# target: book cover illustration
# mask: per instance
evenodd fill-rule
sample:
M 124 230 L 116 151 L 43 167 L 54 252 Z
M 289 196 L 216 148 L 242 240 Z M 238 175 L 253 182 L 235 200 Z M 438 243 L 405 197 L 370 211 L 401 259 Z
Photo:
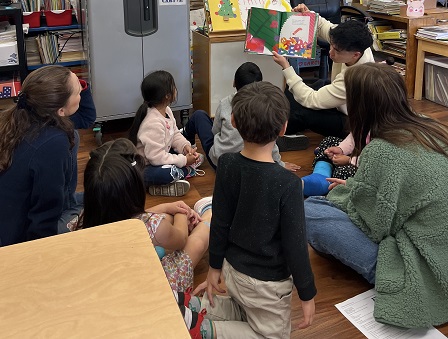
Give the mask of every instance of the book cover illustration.
M 272 55 L 272 51 L 288 57 L 297 57 L 310 59 L 315 58 L 317 45 L 316 43 L 317 37 L 317 22 L 318 14 L 311 12 L 300 13 L 298 12 L 283 12 L 274 10 L 258 8 L 251 8 L 248 17 L 248 25 L 246 31 L 245 52 L 259 54 Z
M 242 30 L 244 29 L 240 14 L 239 4 L 237 0 L 208 0 L 208 8 L 210 17 L 211 25 L 211 31 L 215 32 L 218 31 L 223 31 Z

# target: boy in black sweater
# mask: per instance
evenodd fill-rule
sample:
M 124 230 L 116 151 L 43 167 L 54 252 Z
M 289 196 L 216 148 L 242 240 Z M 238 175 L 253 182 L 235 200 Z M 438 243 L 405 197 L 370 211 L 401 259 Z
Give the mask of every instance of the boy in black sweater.
M 289 112 L 289 103 L 281 90 L 268 82 L 257 82 L 242 87 L 232 100 L 232 125 L 237 128 L 244 141 L 244 149 L 239 153 L 223 154 L 219 159 L 212 204 L 213 215 L 211 222 L 209 256 L 210 267 L 207 278 L 206 294 L 201 304 L 207 311 L 206 319 L 212 320 L 213 336 L 219 338 L 289 338 L 291 329 L 290 312 L 293 282 L 301 300 L 304 318 L 298 328 L 308 327 L 312 322 L 315 311 L 314 298 L 316 291 L 308 253 L 304 216 L 302 185 L 300 178 L 274 162 L 271 154 L 277 138 L 285 133 Z M 229 297 L 213 296 L 213 289 L 224 292 L 219 285 L 221 273 L 224 277 Z

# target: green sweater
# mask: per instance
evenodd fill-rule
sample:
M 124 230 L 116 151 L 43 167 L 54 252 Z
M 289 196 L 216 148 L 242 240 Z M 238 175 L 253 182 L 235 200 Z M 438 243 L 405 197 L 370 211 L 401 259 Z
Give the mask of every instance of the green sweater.
M 377 261 L 375 286 L 377 293 L 374 312 L 374 316 L 377 321 L 410 328 L 442 324 L 448 321 L 448 158 L 415 144 L 399 148 L 381 139 L 374 139 L 366 146 L 362 153 L 358 170 L 355 176 L 347 180 L 346 186 L 339 185 L 328 194 L 328 199 L 348 214 L 351 220 L 373 241 L 380 244 Z

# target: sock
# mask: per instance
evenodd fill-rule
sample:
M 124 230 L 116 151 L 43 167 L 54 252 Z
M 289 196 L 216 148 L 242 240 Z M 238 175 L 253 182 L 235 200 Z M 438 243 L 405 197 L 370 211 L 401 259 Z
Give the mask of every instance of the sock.
M 309 175 L 302 177 L 304 184 L 303 194 L 306 196 L 316 196 L 325 195 L 329 192 L 328 188 L 330 184 L 326 179 L 328 177 L 318 173 L 313 173 Z
M 328 178 L 332 176 L 332 173 L 333 165 L 326 161 L 317 161 L 314 167 L 313 172 L 313 173 L 317 173 L 322 175 Z
M 208 319 L 204 319 L 202 323 L 201 324 L 200 331 L 202 339 L 212 339 L 214 338 L 214 334 L 212 321 Z
M 183 305 L 179 305 L 180 310 L 183 317 L 188 330 L 189 330 L 195 326 L 197 321 L 197 317 L 195 317 L 196 319 L 194 320 L 192 311 Z

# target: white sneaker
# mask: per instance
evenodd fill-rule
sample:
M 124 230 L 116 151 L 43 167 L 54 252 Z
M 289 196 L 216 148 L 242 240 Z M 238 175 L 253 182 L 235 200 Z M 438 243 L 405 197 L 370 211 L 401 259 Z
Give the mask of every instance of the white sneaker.
M 211 196 L 200 199 L 196 202 L 194 206 L 194 211 L 198 213 L 201 216 L 207 210 L 212 208 L 212 196 Z
M 157 185 L 149 186 L 148 191 L 149 194 L 155 196 L 167 196 L 176 197 L 183 196 L 188 192 L 190 188 L 190 184 L 188 181 L 184 180 L 178 180 L 174 182 L 166 185 Z

